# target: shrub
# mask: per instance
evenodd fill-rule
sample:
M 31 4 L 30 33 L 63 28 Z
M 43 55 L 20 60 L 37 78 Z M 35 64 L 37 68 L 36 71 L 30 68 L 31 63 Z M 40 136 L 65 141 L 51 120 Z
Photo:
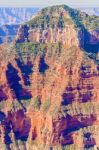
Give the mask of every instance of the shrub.
M 5 101 L 1 101 L 0 104 L 0 111 L 4 109 L 5 107 Z
M 26 54 L 36 56 L 37 55 L 44 56 L 45 52 L 46 44 L 42 43 L 33 42 L 35 43 L 30 42 L 26 42 L 24 43 L 18 43 L 15 45 L 15 49 L 18 55 L 22 57 L 23 58 L 24 58 L 28 55 Z
M 48 131 L 49 133 L 49 129 L 47 127 L 43 127 L 42 129 L 41 127 L 41 131 L 43 134 L 47 134 Z
M 30 105 L 31 99 L 27 100 L 21 100 L 21 101 L 25 108 L 26 106 L 26 108 Z
M 48 99 L 44 101 L 41 108 L 43 112 L 44 111 L 45 112 L 49 109 L 50 105 L 50 100 Z
M 32 105 L 34 109 L 38 109 L 39 110 L 41 105 L 41 101 L 39 97 L 38 96 L 33 99 L 33 104 Z
M 59 112 L 59 110 L 58 106 L 54 104 L 51 109 L 50 113 L 53 118 L 57 116 Z
M 14 99 L 12 102 L 11 107 L 11 111 L 14 112 L 20 109 L 22 109 L 22 106 L 17 99 Z

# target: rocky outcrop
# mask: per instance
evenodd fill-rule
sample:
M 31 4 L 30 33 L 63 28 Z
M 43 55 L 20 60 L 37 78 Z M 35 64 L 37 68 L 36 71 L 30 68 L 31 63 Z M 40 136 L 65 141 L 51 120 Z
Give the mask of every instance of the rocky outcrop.
M 99 68 L 98 49 L 91 50 L 90 47 L 93 45 L 98 48 L 98 31 L 93 31 L 91 32 L 85 28 L 84 24 L 77 24 L 77 19 L 74 23 L 73 15 L 71 18 L 71 10 L 73 14 L 77 10 L 72 10 L 65 6 L 54 6 L 43 10 L 31 22 L 35 24 L 30 25 L 30 23 L 20 27 L 20 28 L 15 41 L 8 47 L 1 47 L 0 51 L 2 55 L 1 57 L 0 68 L 1 75 L 0 76 L 0 142 L 1 150 L 5 149 L 34 150 L 52 150 L 64 149 L 64 148 L 73 150 L 90 149 L 96 149 L 99 145 L 98 135 L 99 121 L 98 113 L 99 111 L 99 74 Z M 45 22 L 43 28 L 41 28 L 42 19 L 51 11 L 52 13 L 50 14 L 52 18 L 57 17 L 55 26 L 52 28 L 55 19 L 50 19 L 50 23 Z M 97 39 L 92 40 L 91 36 L 86 40 L 87 34 L 88 36 L 91 34 Z M 63 22 L 59 21 L 60 15 L 63 15 Z M 69 18 L 69 23 L 65 21 Z M 82 27 L 84 32 L 81 32 Z M 39 15 L 40 20 L 37 19 Z M 71 19 L 72 25 L 70 22 Z

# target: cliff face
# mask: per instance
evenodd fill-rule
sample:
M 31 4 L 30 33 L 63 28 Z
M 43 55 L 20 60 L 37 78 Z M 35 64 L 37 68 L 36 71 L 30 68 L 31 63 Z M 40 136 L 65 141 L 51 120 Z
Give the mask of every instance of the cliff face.
M 8 47 L 1 47 L 0 51 L 1 55 L 0 62 L 0 116 L 0 145 L 2 150 L 9 149 L 13 150 L 17 149 L 22 150 L 45 150 L 52 149 L 56 150 L 64 148 L 74 150 L 89 149 L 99 147 L 98 133 L 99 127 L 99 116 L 98 118 L 99 107 L 99 44 L 98 29 L 94 30 L 94 29 L 89 30 L 84 24 L 83 16 L 77 11 L 65 6 L 55 6 L 44 9 L 32 20 L 28 23 L 20 27 L 15 41 Z M 78 16 L 74 16 L 75 13 Z

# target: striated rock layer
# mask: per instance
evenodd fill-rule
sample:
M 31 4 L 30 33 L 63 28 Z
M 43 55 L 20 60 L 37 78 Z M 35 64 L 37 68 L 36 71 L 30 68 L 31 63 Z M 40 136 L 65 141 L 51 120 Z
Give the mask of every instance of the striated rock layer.
M 99 109 L 99 50 L 98 21 L 99 17 L 94 17 L 91 23 L 90 22 L 86 23 L 91 17 L 78 11 L 63 5 L 61 6 L 57 6 L 49 7 L 44 9 L 28 23 L 21 26 L 19 30 L 15 41 L 8 47 L 2 46 L 0 49 L 0 73 L 1 71 L 0 78 L 0 149 L 5 150 L 5 149 L 12 150 L 58 150 L 65 149 L 77 150 L 92 149 L 96 150 L 99 146 L 99 137 L 98 133 L 99 129 L 99 115 L 98 117 Z

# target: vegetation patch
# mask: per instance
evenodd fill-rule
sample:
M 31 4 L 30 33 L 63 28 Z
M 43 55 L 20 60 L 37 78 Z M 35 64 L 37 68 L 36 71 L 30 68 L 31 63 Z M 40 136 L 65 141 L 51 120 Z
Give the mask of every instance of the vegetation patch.
M 50 107 L 51 104 L 49 99 L 46 100 L 42 103 L 41 110 L 45 112 L 47 112 Z
M 29 54 L 27 55 L 31 54 L 29 55 L 34 55 L 34 56 L 38 54 L 38 55 L 42 55 L 41 56 L 45 54 L 46 46 L 46 44 L 42 43 L 38 43 L 34 42 L 36 43 L 30 42 L 25 42 L 23 43 L 16 43 L 15 48 L 16 52 L 19 54 L 24 55 L 22 56 Z
M 39 110 L 41 105 L 41 101 L 39 97 L 37 96 L 36 98 L 35 96 L 31 105 L 32 108 L 35 109 Z

